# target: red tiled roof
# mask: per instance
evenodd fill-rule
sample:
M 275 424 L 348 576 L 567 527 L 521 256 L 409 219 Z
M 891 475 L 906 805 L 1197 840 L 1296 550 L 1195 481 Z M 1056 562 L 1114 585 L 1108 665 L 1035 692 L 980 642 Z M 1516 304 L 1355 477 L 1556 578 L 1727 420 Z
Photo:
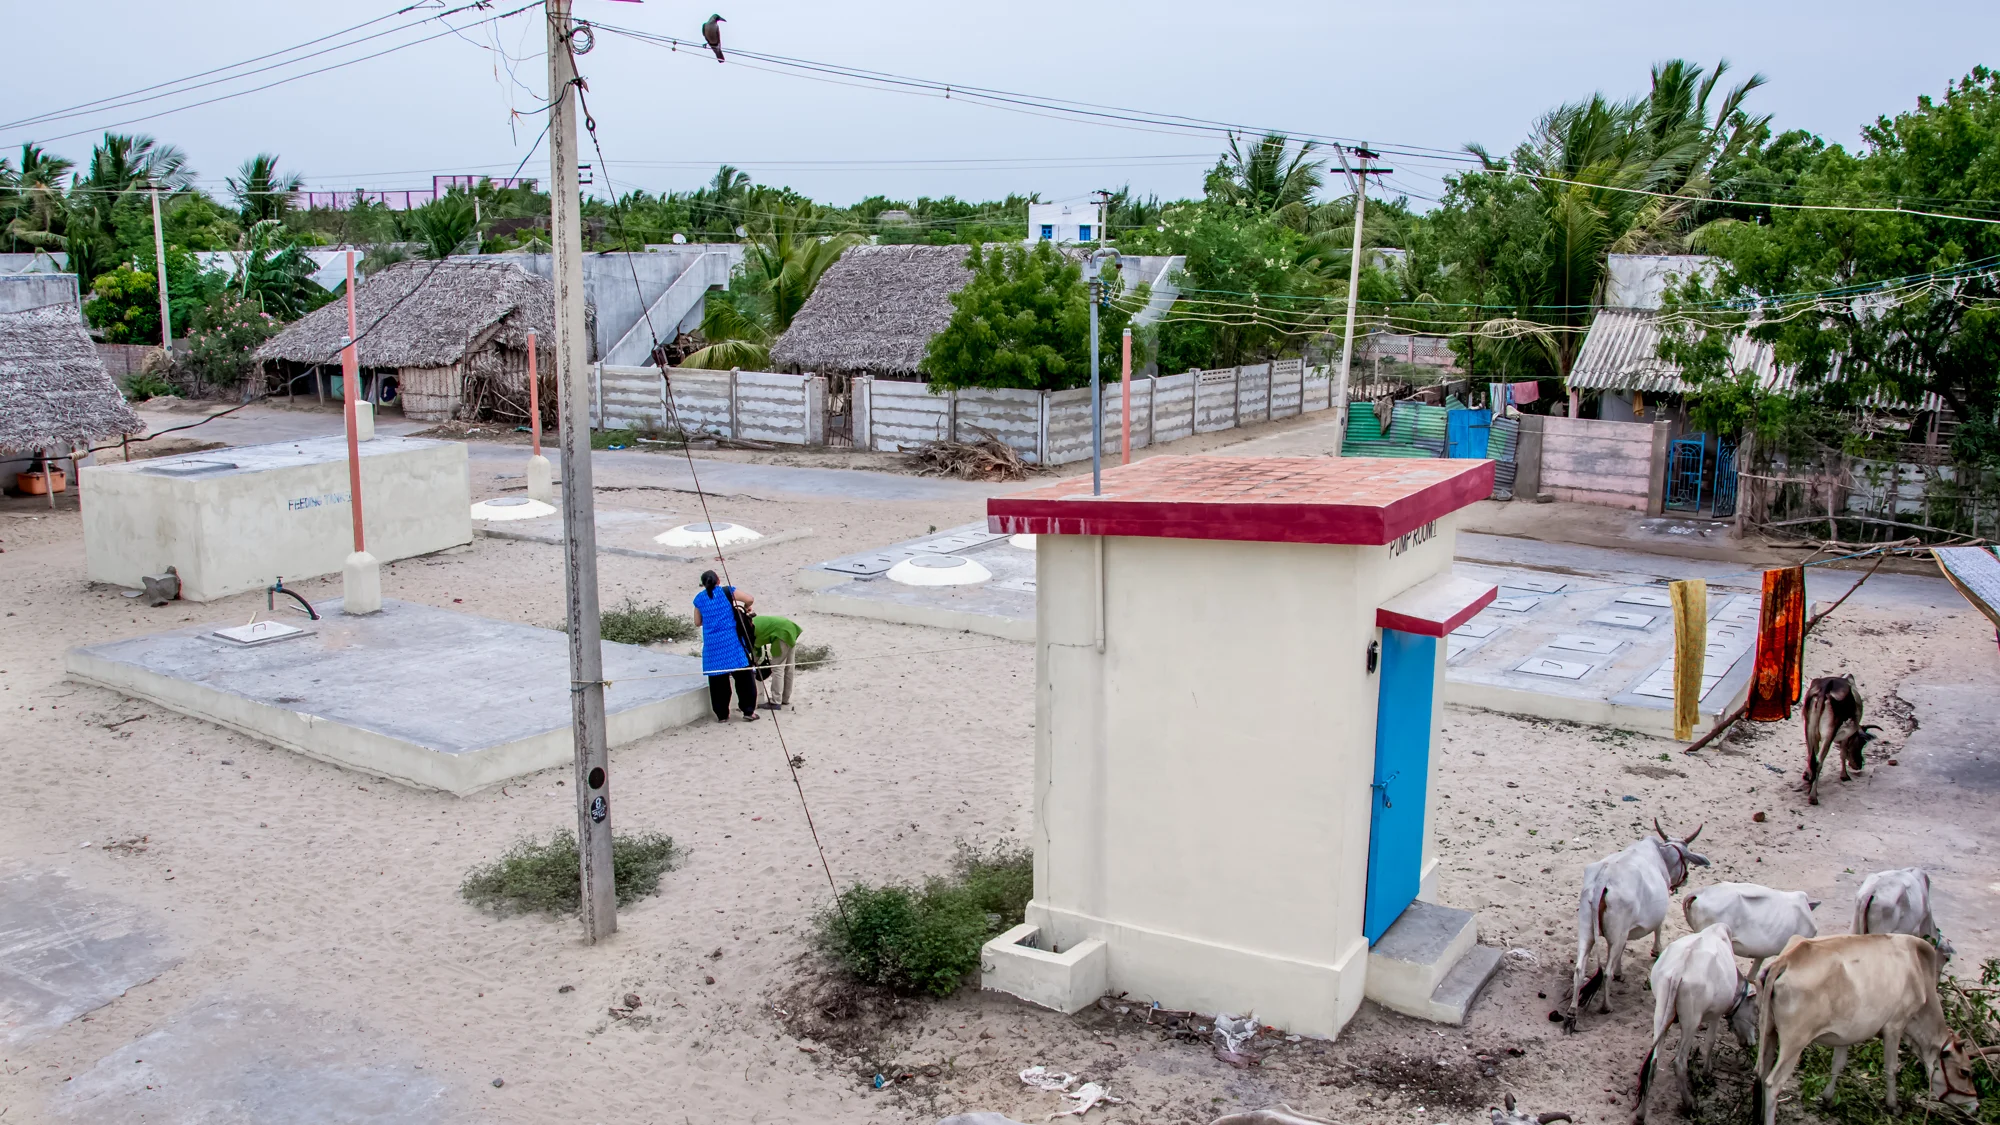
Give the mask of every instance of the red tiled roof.
M 1249 541 L 1381 545 L 1491 495 L 1494 469 L 1491 461 L 1460 459 L 1162 457 L 1104 471 L 1102 496 L 1092 497 L 1088 480 L 1075 479 L 988 500 L 988 527 L 996 533 L 1075 534 Z

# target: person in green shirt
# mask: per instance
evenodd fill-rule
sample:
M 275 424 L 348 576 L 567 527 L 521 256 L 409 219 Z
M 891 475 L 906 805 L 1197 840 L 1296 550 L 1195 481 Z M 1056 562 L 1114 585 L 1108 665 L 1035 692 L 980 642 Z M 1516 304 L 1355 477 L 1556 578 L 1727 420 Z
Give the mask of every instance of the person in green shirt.
M 769 614 L 756 614 L 753 619 L 753 660 L 765 667 L 759 673 L 764 679 L 766 706 L 779 709 L 788 707 L 796 668 L 795 651 L 802 629 L 797 623 L 785 617 Z

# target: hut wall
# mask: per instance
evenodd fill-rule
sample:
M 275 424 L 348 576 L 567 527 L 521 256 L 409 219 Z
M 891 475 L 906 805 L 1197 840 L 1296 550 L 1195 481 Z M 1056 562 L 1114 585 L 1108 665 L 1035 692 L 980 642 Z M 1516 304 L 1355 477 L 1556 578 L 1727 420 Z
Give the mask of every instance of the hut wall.
M 464 389 L 462 372 L 458 364 L 441 367 L 406 367 L 398 370 L 399 396 L 405 416 L 412 420 L 436 422 L 454 418 L 463 404 Z

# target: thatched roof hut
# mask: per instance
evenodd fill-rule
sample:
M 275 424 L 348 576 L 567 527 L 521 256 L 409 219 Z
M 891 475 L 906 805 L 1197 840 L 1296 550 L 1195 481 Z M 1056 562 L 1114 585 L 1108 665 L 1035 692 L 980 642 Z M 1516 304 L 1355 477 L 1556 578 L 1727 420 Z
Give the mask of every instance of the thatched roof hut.
M 915 378 L 931 338 L 948 326 L 954 310 L 949 298 L 972 281 L 973 271 L 964 264 L 970 248 L 963 245 L 862 245 L 851 248 L 822 275 L 815 290 L 771 349 L 772 365 L 780 371 Z
M 545 402 L 551 402 L 555 372 L 553 284 L 509 262 L 444 260 L 396 262 L 370 277 L 356 289 L 356 322 L 363 335 L 358 351 L 363 371 L 395 370 L 406 416 L 433 421 L 458 416 L 526 417 L 526 334 L 536 331 Z M 345 301 L 336 301 L 300 319 L 257 349 L 256 359 L 276 365 L 335 365 L 348 326 Z
M 0 453 L 44 451 L 64 453 L 106 437 L 141 432 L 145 428 L 109 376 L 73 305 L 57 305 L 0 315 Z

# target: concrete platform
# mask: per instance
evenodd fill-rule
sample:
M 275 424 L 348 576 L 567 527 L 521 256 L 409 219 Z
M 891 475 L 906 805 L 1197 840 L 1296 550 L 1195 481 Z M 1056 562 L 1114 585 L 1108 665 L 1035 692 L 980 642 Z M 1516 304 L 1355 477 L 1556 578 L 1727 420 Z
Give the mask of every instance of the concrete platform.
M 55 1118 L 104 1125 L 150 1125 L 167 1122 L 213 1125 L 438 1125 L 466 1119 L 451 1106 L 447 1086 L 413 1058 L 354 1022 L 254 997 L 222 996 L 193 1006 L 145 1035 L 115 1049 L 70 1081 L 55 1086 L 49 1104 Z
M 134 906 L 86 893 L 61 873 L 31 869 L 0 870 L 0 1045 L 38 1038 L 117 999 L 133 987 L 151 980 L 178 962 L 160 925 Z
M 1029 643 L 1035 639 L 1035 552 L 1013 544 L 1009 536 L 987 532 L 984 521 L 952 528 L 876 550 L 849 555 L 806 568 L 799 573 L 799 586 L 811 592 L 810 607 L 822 612 L 979 633 Z M 916 586 L 894 581 L 887 576 L 897 563 L 929 554 L 970 558 L 992 574 L 988 580 L 972 585 Z
M 296 614 L 278 619 L 307 630 L 300 636 L 243 647 L 214 637 L 215 629 L 242 625 L 240 620 L 223 621 L 70 650 L 67 659 L 69 678 L 119 691 L 319 759 L 408 784 L 462 794 L 572 760 L 567 642 L 562 632 L 385 599 L 381 614 L 344 618 L 337 599 L 318 606 L 324 618 L 316 623 Z M 614 747 L 709 715 L 706 688 L 697 659 L 629 645 L 604 643 L 609 741 Z
M 1469 912 L 1417 899 L 1405 910 L 1369 951 L 1366 997 L 1388 1008 L 1426 1020 L 1455 1025 L 1463 1024 L 1469 1007 L 1502 962 L 1500 950 L 1477 944 L 1476 916 Z
M 700 514 L 601 508 L 595 510 L 598 552 L 674 562 L 712 561 L 714 554 L 712 547 L 706 550 L 665 546 L 655 543 L 655 536 L 689 522 L 703 522 Z M 473 527 L 478 535 L 561 546 L 564 542 L 561 512 L 534 519 L 499 521 L 473 520 Z M 725 544 L 724 551 L 730 557 L 781 543 L 799 540 L 813 534 L 810 528 L 772 530 L 757 528 L 761 535 L 757 539 Z
M 1499 598 L 1447 638 L 1446 702 L 1461 706 L 1625 729 L 1666 738 L 1672 737 L 1673 619 L 1665 584 L 1647 584 L 1647 576 L 1626 574 L 1573 574 L 1459 563 L 1454 572 L 1498 584 Z M 1757 590 L 1710 584 L 1708 642 L 1697 736 L 1705 732 L 1747 697 L 1762 596 Z

